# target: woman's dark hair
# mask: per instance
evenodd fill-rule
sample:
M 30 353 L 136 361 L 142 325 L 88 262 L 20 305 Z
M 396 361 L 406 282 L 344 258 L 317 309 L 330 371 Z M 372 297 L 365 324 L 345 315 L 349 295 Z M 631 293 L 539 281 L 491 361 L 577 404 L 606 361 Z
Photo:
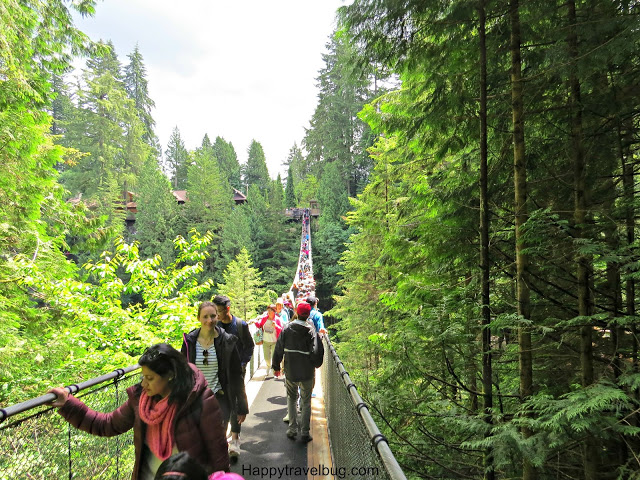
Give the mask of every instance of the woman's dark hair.
M 185 401 L 192 390 L 194 385 L 194 377 L 193 372 L 186 359 L 182 354 L 170 345 L 165 343 L 160 343 L 147 348 L 137 363 L 141 366 L 145 366 L 164 378 L 168 378 L 171 391 L 169 398 L 169 403 L 181 403 Z M 140 383 L 139 387 L 142 388 Z
M 157 471 L 154 480 L 207 480 L 207 474 L 202 466 L 186 452 L 181 452 L 171 456 L 162 462 Z
M 198 311 L 197 315 L 198 319 L 199 319 L 202 309 L 206 307 L 213 307 L 214 309 L 216 308 L 216 304 L 214 302 L 208 301 L 204 301 L 202 302 L 201 302 L 198 308 Z

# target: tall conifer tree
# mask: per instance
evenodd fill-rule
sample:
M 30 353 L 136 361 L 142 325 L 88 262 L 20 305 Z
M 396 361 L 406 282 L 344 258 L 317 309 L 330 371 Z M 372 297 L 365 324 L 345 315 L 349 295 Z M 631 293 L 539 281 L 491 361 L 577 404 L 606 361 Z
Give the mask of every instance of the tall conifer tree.
M 221 171 L 225 176 L 231 187 L 243 192 L 246 192 L 242 185 L 241 174 L 241 168 L 234 147 L 230 142 L 226 142 L 223 138 L 218 136 L 213 146 L 215 156 L 218 162 Z
M 253 262 L 246 248 L 242 248 L 240 252 L 234 260 L 230 262 L 223 274 L 224 281 L 217 285 L 218 292 L 228 296 L 232 303 L 235 314 L 246 321 L 254 317 L 260 309 L 264 307 L 266 303 L 266 297 L 260 271 L 253 267 Z
M 249 188 L 256 185 L 263 194 L 267 192 L 271 181 L 267 167 L 265 155 L 261 144 L 253 139 L 248 150 L 248 158 L 247 163 L 245 166 L 243 179 L 246 187 Z
M 165 153 L 165 173 L 167 173 L 171 181 L 174 190 L 185 190 L 187 183 L 187 175 L 189 159 L 188 152 L 182 139 L 177 125 L 172 132 Z
M 133 52 L 128 55 L 129 62 L 124 69 L 124 80 L 125 86 L 130 98 L 134 100 L 137 114 L 139 118 L 144 126 L 143 137 L 144 141 L 151 146 L 155 146 L 155 135 L 154 130 L 155 122 L 150 111 L 155 107 L 155 102 L 150 98 L 148 90 L 148 82 L 146 74 L 146 69 L 142 55 L 137 44 L 136 45 Z

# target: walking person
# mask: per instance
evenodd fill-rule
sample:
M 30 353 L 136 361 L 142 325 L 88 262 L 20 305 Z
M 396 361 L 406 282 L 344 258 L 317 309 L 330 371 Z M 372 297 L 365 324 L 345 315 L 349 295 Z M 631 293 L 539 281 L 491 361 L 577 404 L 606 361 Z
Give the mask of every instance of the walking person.
M 237 346 L 238 338 L 221 329 L 216 306 L 213 302 L 206 301 L 199 304 L 197 316 L 201 326 L 184 335 L 181 351 L 189 363 L 194 364 L 204 375 L 210 388 L 213 392 L 221 405 L 223 413 L 222 423 L 225 434 L 229 423 L 237 425 L 237 434 L 234 441 L 233 436 L 228 448 L 231 460 L 237 460 L 239 453 L 239 436 L 240 427 L 249 412 L 242 367 Z
M 222 428 L 222 411 L 216 398 L 209 388 L 203 374 L 195 367 L 189 365 L 183 355 L 167 343 L 150 346 L 138 360 L 142 373 L 141 382 L 127 389 L 128 400 L 114 411 L 107 413 L 95 412 L 63 388 L 54 388 L 49 391 L 58 397 L 51 404 L 59 408 L 58 413 L 74 427 L 94 435 L 107 437 L 119 435 L 133 429 L 135 457 L 131 480 L 153 480 L 161 463 L 175 453 L 186 452 L 204 467 L 207 474 L 220 470 L 229 471 L 229 462 L 225 434 Z
M 315 382 L 315 369 L 318 365 L 316 358 L 322 359 L 324 349 L 312 324 L 307 319 L 311 311 L 311 306 L 305 302 L 300 302 L 297 307 L 297 318 L 287 324 L 277 341 L 273 357 L 273 368 L 275 377 L 280 377 L 280 367 L 282 360 L 286 358 L 285 367 L 285 384 L 287 395 L 287 404 L 289 423 L 286 433 L 288 438 L 295 439 L 300 428 L 301 439 L 304 443 L 312 440 L 310 433 L 311 405 L 312 392 Z M 298 393 L 300 389 L 301 414 L 299 418 L 296 406 Z
M 318 299 L 313 295 L 309 295 L 305 301 L 310 304 L 311 308 L 309 319 L 313 323 L 316 330 L 319 334 L 326 334 L 327 331 L 324 325 L 323 316 L 321 312 L 317 308 Z
M 271 362 L 275 345 L 283 327 L 280 317 L 276 312 L 276 305 L 273 304 L 269 305 L 265 314 L 255 324 L 257 328 L 262 328 L 263 332 L 263 351 L 266 364 L 267 372 L 265 379 L 272 375 L 273 373 Z
M 288 323 L 290 319 L 288 311 L 285 307 L 284 304 L 284 299 L 279 297 L 276 301 L 275 305 L 276 309 L 276 314 L 280 316 L 281 322 L 283 327 Z
M 226 295 L 216 295 L 212 300 L 216 307 L 218 315 L 218 325 L 226 332 L 237 337 L 238 341 L 236 345 L 240 357 L 243 383 L 246 378 L 246 367 L 251 360 L 254 350 L 254 342 L 247 323 L 234 315 L 231 314 L 231 300 Z M 241 443 L 239 437 L 241 430 L 241 424 L 237 422 L 238 412 L 232 411 L 230 415 L 231 435 L 231 440 L 229 446 L 229 453 L 232 458 L 238 458 Z

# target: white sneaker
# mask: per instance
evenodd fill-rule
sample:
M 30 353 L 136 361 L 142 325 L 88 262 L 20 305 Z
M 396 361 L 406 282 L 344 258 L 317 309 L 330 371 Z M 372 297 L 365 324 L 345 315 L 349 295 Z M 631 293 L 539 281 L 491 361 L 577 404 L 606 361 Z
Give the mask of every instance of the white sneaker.
M 234 439 L 229 442 L 229 457 L 237 458 L 239 456 L 240 446 L 239 437 L 238 439 Z

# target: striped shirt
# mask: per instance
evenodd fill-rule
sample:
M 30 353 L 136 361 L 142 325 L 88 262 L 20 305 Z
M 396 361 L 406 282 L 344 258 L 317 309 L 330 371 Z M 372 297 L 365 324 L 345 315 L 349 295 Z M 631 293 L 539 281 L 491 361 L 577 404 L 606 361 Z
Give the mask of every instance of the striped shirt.
M 221 389 L 218 374 L 218 364 L 215 346 L 211 345 L 208 349 L 205 349 L 196 341 L 196 347 L 195 364 L 202 373 L 207 381 L 209 388 L 215 393 Z M 204 349 L 207 351 L 207 365 L 204 364 L 205 355 L 203 353 Z

